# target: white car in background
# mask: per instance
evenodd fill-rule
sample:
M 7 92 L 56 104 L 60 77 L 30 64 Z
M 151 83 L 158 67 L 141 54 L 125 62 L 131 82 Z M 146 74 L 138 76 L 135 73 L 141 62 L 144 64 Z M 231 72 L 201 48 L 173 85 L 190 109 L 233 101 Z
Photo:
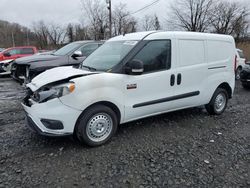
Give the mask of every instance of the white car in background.
M 7 75 L 9 75 L 10 74 L 11 64 L 14 60 L 15 59 L 10 59 L 6 60 L 0 61 L 0 76 Z
M 243 68 L 245 67 L 246 63 L 246 59 L 242 50 L 240 49 L 236 49 L 236 60 L 235 71 L 236 69 L 235 76 L 236 80 L 239 80 L 240 78 L 240 74 Z

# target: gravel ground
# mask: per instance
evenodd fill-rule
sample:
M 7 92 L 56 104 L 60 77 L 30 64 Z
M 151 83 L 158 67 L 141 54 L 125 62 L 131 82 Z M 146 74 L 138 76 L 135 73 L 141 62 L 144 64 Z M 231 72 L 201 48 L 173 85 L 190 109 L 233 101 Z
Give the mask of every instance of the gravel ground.
M 7 78 L 0 78 L 0 187 L 116 187 L 244 187 L 250 187 L 250 92 L 243 89 L 238 82 L 234 98 L 230 101 L 227 109 L 222 116 L 209 116 L 203 108 L 193 108 L 145 119 L 120 126 L 117 134 L 109 144 L 96 148 L 90 148 L 83 146 L 69 138 L 47 138 L 34 134 L 25 126 L 24 115 L 20 103 L 24 93 L 20 85 Z

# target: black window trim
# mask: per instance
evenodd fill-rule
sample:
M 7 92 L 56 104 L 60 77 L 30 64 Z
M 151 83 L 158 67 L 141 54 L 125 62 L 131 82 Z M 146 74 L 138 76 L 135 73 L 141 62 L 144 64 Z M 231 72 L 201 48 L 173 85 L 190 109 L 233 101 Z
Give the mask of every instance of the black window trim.
M 170 41 L 170 58 L 171 60 L 169 69 L 164 69 L 153 71 L 143 73 L 142 75 L 150 74 L 158 72 L 166 71 L 171 70 L 172 66 L 172 40 L 170 39 L 156 39 L 152 40 L 143 40 L 139 41 L 137 45 L 133 48 L 131 50 L 124 58 L 119 64 L 112 68 L 112 71 L 110 71 L 111 73 L 126 74 L 125 69 L 126 66 L 128 62 L 130 62 L 147 44 L 153 41 Z M 132 75 L 135 76 L 137 75 Z

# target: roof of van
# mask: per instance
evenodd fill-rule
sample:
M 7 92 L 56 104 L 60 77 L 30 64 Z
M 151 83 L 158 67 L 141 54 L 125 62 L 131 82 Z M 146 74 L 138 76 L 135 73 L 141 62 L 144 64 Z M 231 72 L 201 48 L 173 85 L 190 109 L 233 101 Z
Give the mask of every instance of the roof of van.
M 122 35 L 114 37 L 108 40 L 109 41 L 117 41 L 134 40 L 138 40 L 136 41 L 143 40 L 153 40 L 171 38 L 198 39 L 219 40 L 226 41 L 230 41 L 230 42 L 234 41 L 233 37 L 229 35 L 214 34 L 208 33 L 191 32 L 175 31 L 147 31 L 145 32 L 139 32 Z

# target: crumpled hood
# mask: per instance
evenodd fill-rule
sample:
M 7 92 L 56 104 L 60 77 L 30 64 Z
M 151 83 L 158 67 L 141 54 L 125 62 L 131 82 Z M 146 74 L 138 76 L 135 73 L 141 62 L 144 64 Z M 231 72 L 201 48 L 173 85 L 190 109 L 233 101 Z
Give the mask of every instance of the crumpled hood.
M 35 91 L 44 86 L 48 84 L 56 82 L 61 80 L 73 78 L 74 77 L 87 75 L 91 74 L 95 74 L 95 72 L 92 72 L 84 70 L 78 69 L 71 67 L 65 66 L 67 67 L 61 67 L 50 69 L 40 74 L 34 78 L 31 82 L 32 83 L 27 84 L 27 88 L 28 87 L 33 91 Z
M 15 63 L 20 64 L 28 64 L 36 62 L 49 61 L 57 60 L 58 59 L 62 58 L 61 56 L 47 55 L 34 55 L 30 56 L 19 58 L 15 60 Z

